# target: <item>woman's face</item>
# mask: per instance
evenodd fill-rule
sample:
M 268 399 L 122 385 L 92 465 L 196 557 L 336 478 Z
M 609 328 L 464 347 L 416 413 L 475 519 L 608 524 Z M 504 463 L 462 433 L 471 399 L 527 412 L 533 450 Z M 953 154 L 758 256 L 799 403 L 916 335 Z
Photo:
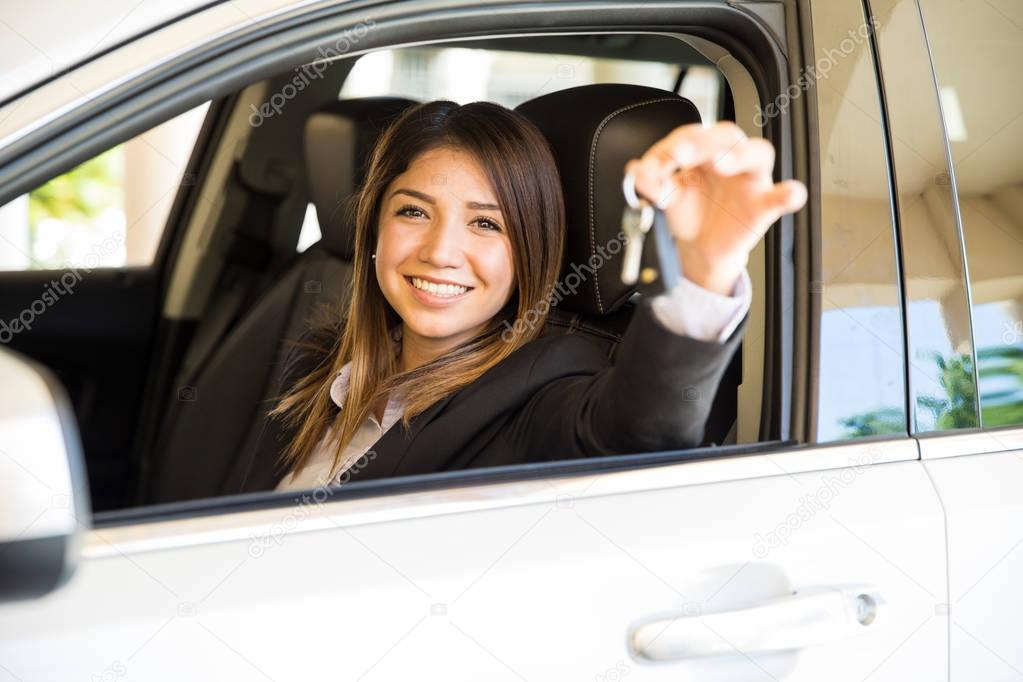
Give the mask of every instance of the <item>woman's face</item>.
M 478 333 L 511 297 L 515 281 L 512 249 L 494 190 L 476 160 L 464 152 L 450 148 L 438 148 L 421 154 L 387 188 L 381 201 L 375 264 L 377 280 L 385 297 L 404 322 L 404 339 L 422 342 L 439 352 L 450 350 Z

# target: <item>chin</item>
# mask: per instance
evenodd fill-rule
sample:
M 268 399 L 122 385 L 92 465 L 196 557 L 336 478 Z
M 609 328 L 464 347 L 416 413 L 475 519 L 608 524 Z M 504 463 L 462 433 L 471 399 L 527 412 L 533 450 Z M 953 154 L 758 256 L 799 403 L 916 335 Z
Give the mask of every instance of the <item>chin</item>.
M 464 334 L 478 325 L 459 324 L 456 320 L 427 320 L 418 315 L 410 318 L 403 318 L 405 327 L 420 336 L 427 338 L 435 338 L 439 339 L 448 338 Z

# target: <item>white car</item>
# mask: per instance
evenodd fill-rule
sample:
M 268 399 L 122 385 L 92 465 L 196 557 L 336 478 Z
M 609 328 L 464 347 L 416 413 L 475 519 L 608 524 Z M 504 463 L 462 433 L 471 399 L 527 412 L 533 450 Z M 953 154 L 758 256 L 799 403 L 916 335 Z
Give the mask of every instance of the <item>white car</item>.
M 801 0 L 788 2 L 340 1 L 239 0 L 154 9 L 110 6 L 70 20 L 54 7 L 0 8 L 0 423 L 0 680 L 393 679 L 1008 681 L 1023 678 L 1023 213 L 1023 6 L 1008 0 Z M 376 479 L 293 494 L 259 486 L 255 448 L 288 346 L 308 328 L 313 313 L 348 297 L 349 225 L 342 211 L 383 121 L 413 101 L 490 99 L 512 107 L 556 91 L 566 98 L 564 129 L 574 134 L 573 87 L 610 92 L 626 87 L 692 102 L 704 123 L 727 119 L 777 145 L 777 178 L 799 177 L 811 189 L 807 208 L 775 224 L 749 263 L 755 299 L 742 344 L 714 399 L 705 447 Z M 567 307 L 552 318 L 549 333 L 588 333 L 614 353 L 634 300 L 619 314 L 589 317 Z M 574 191 L 621 178 L 564 177 L 571 222 Z M 597 192 L 605 216 L 621 209 L 617 192 Z

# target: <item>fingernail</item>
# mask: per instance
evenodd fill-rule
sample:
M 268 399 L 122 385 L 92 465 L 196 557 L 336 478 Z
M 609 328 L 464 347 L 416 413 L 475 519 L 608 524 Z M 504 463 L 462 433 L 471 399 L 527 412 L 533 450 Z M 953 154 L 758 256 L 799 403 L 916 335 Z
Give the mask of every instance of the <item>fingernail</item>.
M 808 192 L 806 187 L 801 183 L 796 185 L 793 194 L 794 194 L 793 201 L 800 206 L 804 205 L 808 199 Z

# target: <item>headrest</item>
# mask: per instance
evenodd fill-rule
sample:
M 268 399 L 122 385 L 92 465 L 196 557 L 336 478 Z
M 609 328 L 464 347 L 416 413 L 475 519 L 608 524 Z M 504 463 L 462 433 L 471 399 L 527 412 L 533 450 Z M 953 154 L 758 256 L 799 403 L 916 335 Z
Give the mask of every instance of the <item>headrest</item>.
M 557 163 L 565 194 L 567 229 L 564 259 L 559 280 L 564 297 L 556 304 L 559 309 L 590 315 L 606 315 L 622 305 L 633 293 L 635 287 L 622 284 L 621 274 L 624 245 L 618 238 L 625 201 L 622 188 L 625 165 L 629 159 L 638 158 L 652 145 L 680 125 L 702 122 L 700 114 L 692 102 L 670 91 L 628 84 L 594 84 L 557 91 L 522 103 L 515 109 L 534 123 L 548 140 Z
M 307 181 L 311 199 L 315 207 L 321 231 L 321 244 L 332 253 L 345 260 L 353 259 L 354 237 L 354 225 L 346 219 L 345 207 L 358 185 L 363 181 L 370 153 L 379 135 L 389 122 L 408 107 L 417 104 L 412 100 L 395 97 L 368 97 L 333 102 L 309 117 L 305 126 L 304 141 Z

